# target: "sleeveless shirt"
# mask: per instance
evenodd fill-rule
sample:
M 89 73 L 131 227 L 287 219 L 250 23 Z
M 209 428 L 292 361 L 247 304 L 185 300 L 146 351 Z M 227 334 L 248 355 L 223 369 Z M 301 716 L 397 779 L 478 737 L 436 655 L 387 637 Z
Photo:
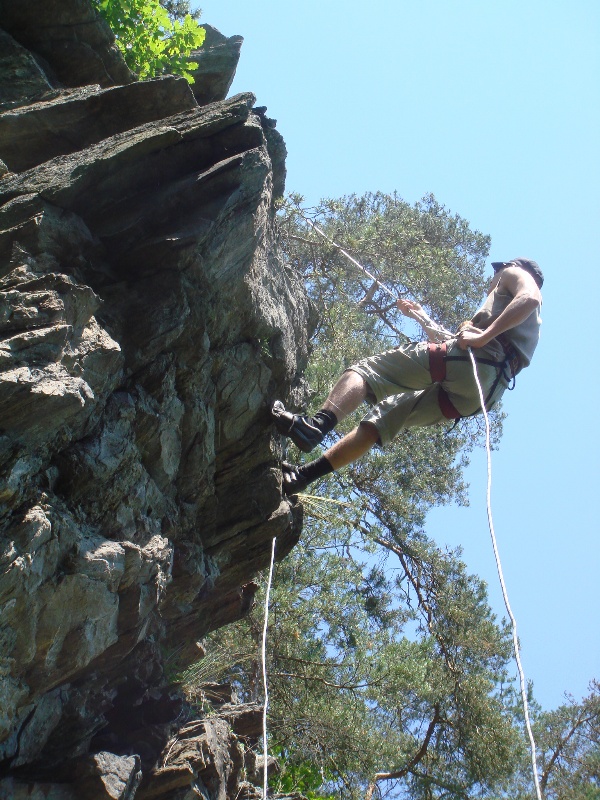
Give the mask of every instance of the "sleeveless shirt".
M 541 316 L 539 306 L 523 322 L 501 334 L 501 338 L 511 344 L 518 354 L 521 368 L 527 367 L 530 363 L 540 337 Z M 477 311 L 472 320 L 473 325 L 484 330 L 500 315 L 514 298 L 507 290 L 501 291 L 497 286 L 488 296 L 481 308 Z

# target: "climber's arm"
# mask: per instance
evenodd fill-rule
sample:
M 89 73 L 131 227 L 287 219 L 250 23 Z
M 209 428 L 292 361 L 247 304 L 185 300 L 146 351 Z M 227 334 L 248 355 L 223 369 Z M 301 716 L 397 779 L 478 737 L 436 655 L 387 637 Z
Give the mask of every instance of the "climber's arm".
M 470 347 L 479 348 L 484 346 L 495 337 L 515 327 L 525 321 L 541 304 L 541 293 L 532 275 L 528 272 L 518 267 L 505 267 L 492 282 L 491 291 L 498 287 L 512 295 L 513 299 L 496 319 L 483 331 L 471 325 L 458 332 L 457 341 L 462 350 Z
M 430 342 L 442 342 L 452 337 L 452 334 L 440 325 L 432 320 L 418 303 L 409 299 L 399 298 L 396 302 L 398 308 L 402 314 L 417 321 L 423 328 Z

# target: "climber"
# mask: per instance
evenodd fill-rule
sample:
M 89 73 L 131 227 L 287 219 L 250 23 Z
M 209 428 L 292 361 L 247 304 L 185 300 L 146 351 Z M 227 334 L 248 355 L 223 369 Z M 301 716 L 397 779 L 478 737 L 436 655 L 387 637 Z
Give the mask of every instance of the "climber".
M 385 446 L 404 428 L 430 425 L 450 419 L 458 419 L 481 412 L 480 399 L 467 348 L 473 348 L 487 409 L 496 403 L 519 371 L 529 365 L 539 339 L 542 274 L 537 262 L 524 258 L 516 258 L 507 262 L 492 262 L 494 273 L 486 300 L 471 320 L 462 325 L 454 335 L 431 320 L 419 304 L 409 300 L 397 299 L 397 307 L 403 314 L 416 320 L 427 334 L 429 342 L 410 343 L 362 360 L 345 371 L 330 392 L 321 409 L 313 416 L 301 416 L 287 411 L 281 401 L 274 401 L 271 412 L 277 430 L 290 439 L 305 453 L 314 449 L 335 426 L 366 401 L 373 407 L 354 430 L 339 440 L 319 458 L 300 467 L 283 462 L 283 491 L 287 496 L 302 492 L 310 483 L 353 462 L 377 444 Z

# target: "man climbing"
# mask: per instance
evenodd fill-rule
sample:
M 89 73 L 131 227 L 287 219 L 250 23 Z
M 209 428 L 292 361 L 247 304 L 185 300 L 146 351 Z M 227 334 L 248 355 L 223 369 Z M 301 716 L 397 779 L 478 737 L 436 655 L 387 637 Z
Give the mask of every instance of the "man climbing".
M 280 401 L 275 401 L 272 408 L 273 419 L 278 431 L 289 438 L 305 453 L 314 449 L 333 428 L 364 401 L 371 403 L 372 408 L 355 429 L 337 442 L 319 458 L 300 467 L 283 462 L 283 491 L 287 496 L 302 492 L 310 483 L 355 461 L 376 444 L 386 446 L 403 428 L 430 425 L 450 419 L 459 419 L 481 411 L 479 394 L 467 349 L 472 347 L 487 409 L 497 402 L 518 372 L 528 366 L 539 340 L 542 274 L 537 262 L 524 258 L 516 258 L 511 261 L 492 263 L 494 273 L 485 302 L 470 321 L 462 325 L 458 333 L 453 334 L 433 322 L 416 302 L 398 299 L 397 306 L 402 313 L 418 321 L 428 335 L 429 342 L 411 343 L 362 360 L 344 372 L 329 394 L 320 411 L 311 417 L 289 413 Z

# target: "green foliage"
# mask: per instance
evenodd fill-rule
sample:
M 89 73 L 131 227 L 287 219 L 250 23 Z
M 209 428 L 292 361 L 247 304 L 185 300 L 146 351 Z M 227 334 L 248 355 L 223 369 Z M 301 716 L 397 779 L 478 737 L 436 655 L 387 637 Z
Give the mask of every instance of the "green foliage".
M 205 37 L 205 31 L 191 14 L 186 13 L 181 20 L 178 15 L 182 10 L 172 3 L 171 13 L 160 4 L 159 0 L 94 0 L 96 7 L 111 27 L 127 64 L 142 79 L 152 78 L 163 74 L 176 74 L 184 76 L 189 82 L 193 82 L 193 72 L 198 65 L 188 59 L 191 51 L 201 46 Z
M 450 212 L 430 194 L 412 206 L 395 194 L 369 193 L 365 195 L 324 201 L 309 214 L 326 233 L 399 296 L 408 296 L 421 302 L 438 321 L 452 329 L 473 314 L 485 288 L 484 267 L 490 244 L 490 237 L 471 230 L 467 221 Z M 335 249 L 311 232 L 300 211 L 301 197 L 292 195 L 281 213 L 285 247 L 290 259 L 303 274 L 321 308 L 332 296 L 332 289 L 358 301 L 368 291 L 367 279 Z M 390 304 L 390 298 L 377 288 L 372 305 L 384 308 Z
M 431 543 L 415 545 L 412 556 L 389 554 L 387 561 L 355 527 L 343 508 L 337 508 L 337 527 L 307 525 L 301 546 L 277 566 L 271 597 L 268 653 L 270 750 L 284 763 L 280 787 L 348 800 L 362 800 L 373 776 L 388 771 L 398 776 L 389 782 L 413 798 L 462 797 L 471 788 L 504 783 L 519 750 L 516 730 L 505 704 L 513 695 L 500 689 L 511 684 L 505 670 L 511 649 L 506 632 L 495 624 L 485 601 L 485 590 L 452 553 L 440 553 Z M 212 642 L 223 650 L 254 655 L 254 663 L 240 660 L 227 677 L 237 682 L 241 697 L 250 700 L 260 697 L 259 651 L 263 608 L 260 597 L 250 618 L 215 634 Z
M 540 787 L 545 800 L 600 800 L 600 683 L 592 681 L 589 695 L 578 703 L 572 698 L 555 710 L 543 713 L 537 708 L 534 719 L 533 731 L 537 746 L 540 771 Z M 529 765 L 522 763 L 516 775 L 508 797 L 518 800 L 527 800 L 532 795 L 533 789 Z
M 278 759 L 279 770 L 277 776 L 270 780 L 270 788 L 279 793 L 300 793 L 310 800 L 337 800 L 331 793 L 326 796 L 319 793 L 319 789 L 329 777 L 319 770 L 313 762 L 307 760 L 296 764 L 291 761 L 288 753 L 281 747 L 274 747 L 271 754 Z
M 194 19 L 199 19 L 201 15 L 201 9 L 192 10 L 190 0 L 160 0 L 161 5 L 164 7 L 173 21 L 178 20 L 182 21 L 188 14 Z

